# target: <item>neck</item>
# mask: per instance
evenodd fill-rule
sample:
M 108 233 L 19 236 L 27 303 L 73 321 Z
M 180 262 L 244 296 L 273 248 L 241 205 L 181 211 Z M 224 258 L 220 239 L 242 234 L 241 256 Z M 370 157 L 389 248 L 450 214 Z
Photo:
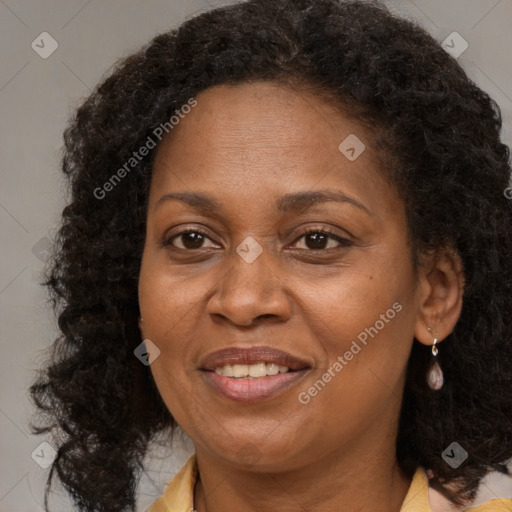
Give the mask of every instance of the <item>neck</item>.
M 209 460 L 208 456 L 198 451 L 198 463 L 200 478 L 197 483 L 194 494 L 194 507 L 197 512 L 218 512 L 228 510 L 243 510 L 247 512 L 262 512 L 278 510 L 282 512 L 303 512 L 304 510 L 347 511 L 355 512 L 375 509 L 381 512 L 398 512 L 403 502 L 411 481 L 400 469 L 396 460 L 393 447 L 388 453 L 364 450 L 372 455 L 363 456 L 359 450 L 353 448 L 349 453 L 332 452 L 326 456 L 312 463 L 290 471 L 273 472 L 267 471 L 243 471 L 218 461 Z

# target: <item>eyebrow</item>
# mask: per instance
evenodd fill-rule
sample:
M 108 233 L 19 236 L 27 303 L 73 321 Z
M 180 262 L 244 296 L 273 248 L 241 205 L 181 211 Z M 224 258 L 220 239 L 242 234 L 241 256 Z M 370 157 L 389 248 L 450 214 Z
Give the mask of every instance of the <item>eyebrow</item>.
M 303 213 L 317 204 L 331 201 L 350 204 L 364 211 L 372 217 L 372 213 L 369 208 L 360 202 L 340 191 L 336 191 L 329 189 L 307 191 L 287 194 L 279 198 L 276 203 L 276 207 L 278 211 L 284 212 Z M 173 200 L 177 200 L 185 203 L 194 208 L 216 215 L 216 211 L 222 210 L 222 206 L 217 200 L 212 197 L 198 193 L 192 192 L 175 192 L 166 194 L 159 199 L 154 206 L 155 211 L 162 203 Z

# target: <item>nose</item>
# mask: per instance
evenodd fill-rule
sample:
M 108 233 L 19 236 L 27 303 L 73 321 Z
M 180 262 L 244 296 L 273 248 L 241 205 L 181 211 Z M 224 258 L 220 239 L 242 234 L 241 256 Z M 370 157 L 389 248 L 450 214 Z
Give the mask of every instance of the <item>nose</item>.
M 211 296 L 207 306 L 207 312 L 215 322 L 228 321 L 239 326 L 248 327 L 261 321 L 282 322 L 290 318 L 292 311 L 291 296 L 284 276 L 280 273 L 278 265 L 268 249 L 264 249 L 262 253 L 252 262 L 248 262 L 235 251 L 230 258 L 229 267 L 217 284 L 217 288 Z

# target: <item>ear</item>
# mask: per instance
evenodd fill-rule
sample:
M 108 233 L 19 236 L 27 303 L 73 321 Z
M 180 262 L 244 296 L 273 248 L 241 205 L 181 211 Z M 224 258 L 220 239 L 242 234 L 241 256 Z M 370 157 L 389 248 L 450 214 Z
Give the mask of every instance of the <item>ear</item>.
M 419 279 L 419 313 L 416 320 L 414 337 L 423 345 L 432 345 L 434 336 L 438 337 L 438 342 L 446 338 L 453 330 L 459 318 L 462 308 L 462 300 L 465 281 L 462 262 L 458 253 L 453 248 L 444 248 L 427 256 L 426 261 L 421 267 Z

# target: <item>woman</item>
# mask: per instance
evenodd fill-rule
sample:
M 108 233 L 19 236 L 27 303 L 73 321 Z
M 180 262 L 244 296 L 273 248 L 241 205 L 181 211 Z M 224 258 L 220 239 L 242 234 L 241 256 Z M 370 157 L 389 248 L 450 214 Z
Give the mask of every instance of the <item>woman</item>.
M 509 150 L 499 139 L 501 120 L 497 104 L 471 82 L 457 63 L 422 28 L 392 15 L 379 3 L 329 0 L 252 0 L 196 16 L 123 61 L 81 106 L 65 134 L 64 171 L 71 183 L 72 199 L 65 209 L 55 257 L 46 282 L 59 312 L 60 336 L 49 366 L 30 390 L 47 421 L 34 432 L 56 431 L 60 448 L 47 484 L 55 471 L 80 510 L 134 510 L 136 484 L 146 449 L 156 434 L 180 426 L 192 439 L 196 451 L 149 511 L 229 511 L 378 510 L 386 512 L 442 510 L 511 511 L 512 493 L 494 497 L 477 506 L 483 477 L 499 473 L 510 482 L 506 465 L 512 456 L 512 204 L 505 194 L 510 179 Z

